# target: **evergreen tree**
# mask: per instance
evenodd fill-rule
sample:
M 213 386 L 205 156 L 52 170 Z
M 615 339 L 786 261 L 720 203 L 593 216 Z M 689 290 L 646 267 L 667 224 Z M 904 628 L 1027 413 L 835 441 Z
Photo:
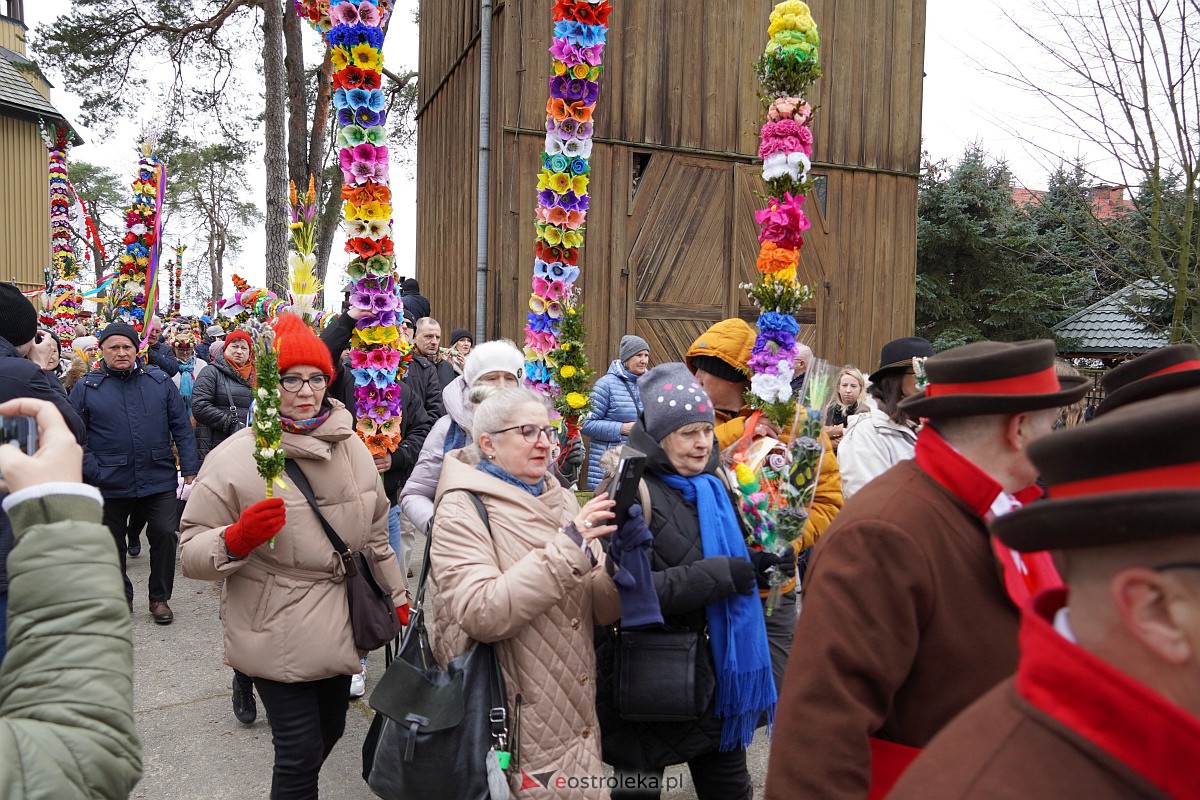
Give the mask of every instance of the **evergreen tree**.
M 1011 174 L 1004 162 L 993 159 L 977 145 L 971 145 L 952 169 L 945 162 L 925 163 L 919 183 L 918 218 L 917 333 L 929 339 L 938 350 L 982 339 L 1005 341 L 1052 337 L 1051 326 L 1066 315 L 1070 298 L 1077 298 L 1078 277 L 1073 270 L 1062 276 L 1038 271 L 1038 232 L 1035 223 L 1013 200 Z

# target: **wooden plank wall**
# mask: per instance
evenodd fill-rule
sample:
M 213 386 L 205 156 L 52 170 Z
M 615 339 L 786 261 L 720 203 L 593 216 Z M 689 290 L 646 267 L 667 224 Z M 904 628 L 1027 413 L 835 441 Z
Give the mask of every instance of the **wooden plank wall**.
M 683 0 L 620 2 L 612 16 L 596 118 L 587 238 L 580 269 L 590 337 L 589 359 L 599 369 L 612 358 L 621 334 L 634 329 L 651 339 L 658 358 L 675 358 L 709 321 L 731 315 L 754 316 L 736 283 L 752 279 L 757 231 L 752 217 L 762 185 L 754 162 L 761 112 L 752 65 L 765 44 L 770 0 L 697 4 Z M 871 368 L 883 341 L 912 332 L 914 306 L 916 206 L 925 10 L 924 0 L 812 0 L 813 11 L 821 27 L 824 77 L 815 88 L 815 172 L 828 178 L 827 207 L 822 215 L 810 198 L 811 229 L 800 268 L 816 291 L 804 336 L 820 356 Z M 422 8 L 422 94 L 418 171 L 418 275 L 444 325 L 473 327 L 475 178 L 478 93 L 477 3 L 446 0 Z M 545 117 L 551 24 L 546 1 L 509 0 L 496 5 L 493 28 L 493 113 L 489 306 L 493 334 L 521 339 L 532 273 L 534 185 Z M 634 163 L 648 164 L 637 194 L 632 191 Z
M 50 265 L 48 155 L 37 126 L 32 122 L 0 115 L 0 191 L 3 207 L 0 211 L 0 281 L 15 280 L 27 289 L 44 284 L 44 268 Z

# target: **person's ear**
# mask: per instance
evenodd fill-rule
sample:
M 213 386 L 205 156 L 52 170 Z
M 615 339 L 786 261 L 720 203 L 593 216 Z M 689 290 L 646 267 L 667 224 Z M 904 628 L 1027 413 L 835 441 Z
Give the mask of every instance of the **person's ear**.
M 1186 615 L 1200 615 L 1196 597 L 1183 588 L 1176 577 L 1142 567 L 1121 570 L 1110 581 L 1110 595 L 1125 631 L 1167 664 L 1179 666 L 1194 658 L 1196 644 L 1189 639 L 1186 627 L 1182 624 Z
M 491 460 L 495 458 L 494 443 L 491 436 L 485 433 L 480 438 L 478 445 L 481 453 L 486 460 Z

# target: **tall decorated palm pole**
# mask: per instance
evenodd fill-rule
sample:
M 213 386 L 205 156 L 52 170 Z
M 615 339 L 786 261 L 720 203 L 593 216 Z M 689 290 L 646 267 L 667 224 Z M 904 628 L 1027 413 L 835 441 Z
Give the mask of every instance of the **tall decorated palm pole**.
M 355 285 L 350 305 L 367 312 L 358 322 L 351 341 L 351 363 L 355 380 L 357 432 L 374 456 L 389 454 L 398 447 L 401 437 L 401 383 L 412 346 L 401 336 L 398 323 L 402 314 L 391 235 L 392 216 L 386 127 L 386 103 L 382 85 L 384 27 L 392 9 L 389 0 L 347 0 L 331 3 L 326 0 L 294 0 L 297 13 L 321 33 L 331 51 L 335 107 L 338 126 L 337 143 L 343 179 L 342 197 L 347 251 L 351 257 L 346 269 Z
M 770 15 L 767 46 L 755 66 L 765 112 L 758 149 L 766 191 L 763 208 L 754 213 L 760 229 L 756 282 L 742 285 L 759 311 L 758 332 L 748 364 L 750 374 L 749 405 L 786 433 L 768 454 L 735 453 L 735 473 L 741 497 L 739 508 L 747 524 L 749 548 L 784 554 L 802 537 L 817 484 L 824 445 L 821 432 L 821 416 L 830 384 L 827 364 L 810 364 L 803 387 L 793 388 L 800 327 L 796 316 L 812 293 L 797 277 L 804 232 L 811 226 L 801 206 L 813 183 L 809 173 L 813 148 L 811 125 L 813 110 L 808 96 L 819 75 L 817 27 L 805 2 L 790 0 L 777 4 Z M 765 612 L 770 616 L 777 602 L 784 575 L 774 572 Z
M 61 121 L 42 133 L 48 151 L 52 264 L 52 283 L 48 287 L 50 308 L 53 312 L 56 331 L 64 345 L 69 345 L 73 338 L 76 320 L 82 299 L 80 295 L 80 268 L 73 242 L 73 231 L 71 221 L 72 198 L 69 185 L 67 160 L 70 144 L 70 128 Z
M 612 5 L 608 0 L 556 0 L 552 6 L 553 34 L 544 150 L 541 154 L 537 182 L 536 238 L 532 289 L 525 333 L 526 383 L 552 399 L 564 422 L 563 438 L 568 441 L 578 438 L 581 417 L 588 411 L 589 371 L 584 350 L 583 306 L 578 302 L 579 255 L 584 243 L 593 130 L 593 112 L 599 96 L 599 80 Z

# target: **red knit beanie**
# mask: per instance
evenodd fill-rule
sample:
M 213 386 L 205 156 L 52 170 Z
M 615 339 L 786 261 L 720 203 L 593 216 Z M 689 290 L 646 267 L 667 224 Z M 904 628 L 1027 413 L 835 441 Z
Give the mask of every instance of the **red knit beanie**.
M 279 370 L 281 374 L 293 367 L 304 365 L 317 368 L 331 377 L 335 374 L 330 353 L 327 347 L 299 317 L 290 313 L 284 313 L 279 316 L 273 326 L 277 337 L 278 357 Z
M 229 333 L 225 338 L 225 346 L 227 347 L 232 341 L 243 340 L 253 355 L 254 349 L 252 340 L 248 332 L 240 328 Z

